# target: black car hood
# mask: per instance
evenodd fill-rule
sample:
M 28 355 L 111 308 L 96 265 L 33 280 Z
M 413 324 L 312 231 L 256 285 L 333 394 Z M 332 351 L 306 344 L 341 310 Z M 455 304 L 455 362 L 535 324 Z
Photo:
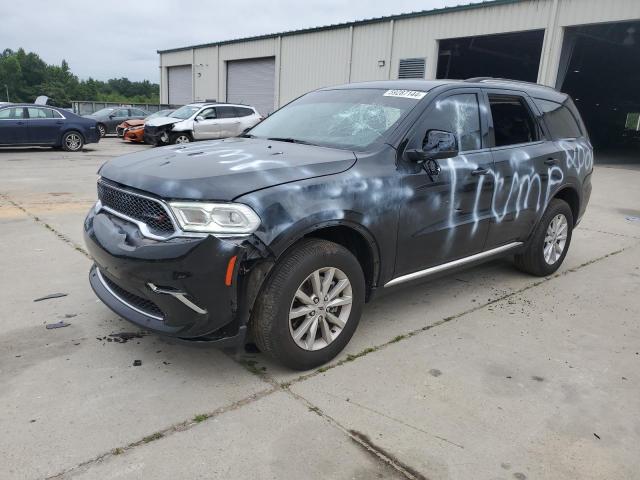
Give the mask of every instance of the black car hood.
M 99 174 L 106 179 L 168 199 L 229 200 L 250 192 L 284 183 L 320 176 L 339 173 L 350 168 L 356 161 L 356 155 L 350 151 L 260 139 L 240 138 L 155 148 L 119 157 L 109 161 L 100 168 Z

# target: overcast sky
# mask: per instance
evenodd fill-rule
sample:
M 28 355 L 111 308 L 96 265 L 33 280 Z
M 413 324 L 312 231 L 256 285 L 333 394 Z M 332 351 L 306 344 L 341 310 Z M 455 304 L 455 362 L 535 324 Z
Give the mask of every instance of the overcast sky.
M 21 47 L 39 54 L 46 62 L 59 64 L 63 58 L 67 60 L 73 72 L 81 78 L 105 79 L 125 76 L 132 80 L 146 79 L 157 82 L 159 78 L 157 50 L 284 31 L 442 7 L 471 2 L 467 0 L 321 0 L 138 0 L 119 2 L 76 0 L 55 1 L 51 0 L 4 0 L 1 7 L 0 50 L 10 48 L 15 50 Z

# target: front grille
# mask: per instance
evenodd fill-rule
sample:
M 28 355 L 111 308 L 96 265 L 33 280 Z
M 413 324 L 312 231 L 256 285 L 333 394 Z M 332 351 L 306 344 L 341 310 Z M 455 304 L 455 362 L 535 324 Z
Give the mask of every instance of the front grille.
M 152 316 L 163 318 L 164 315 L 161 309 L 153 302 L 138 296 L 122 288 L 108 278 L 103 273 L 101 277 L 110 290 L 122 301 L 135 307 L 145 313 Z
M 118 189 L 104 182 L 100 181 L 97 186 L 98 192 L 98 197 L 102 205 L 122 214 L 146 224 L 151 230 L 160 235 L 169 235 L 175 232 L 174 226 L 167 212 L 158 201 Z

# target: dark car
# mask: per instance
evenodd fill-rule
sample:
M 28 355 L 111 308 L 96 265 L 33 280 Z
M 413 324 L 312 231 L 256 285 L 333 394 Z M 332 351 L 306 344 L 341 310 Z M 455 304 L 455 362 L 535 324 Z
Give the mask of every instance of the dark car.
M 128 107 L 108 107 L 97 111 L 89 115 L 83 117 L 95 120 L 97 123 L 100 134 L 103 138 L 107 134 L 116 133 L 117 124 L 118 125 L 127 120 L 136 119 L 143 119 L 149 115 L 149 112 L 138 108 Z
M 45 146 L 60 147 L 68 151 L 80 151 L 85 144 L 98 142 L 100 138 L 95 121 L 81 117 L 64 109 L 48 106 L 29 104 L 13 104 L 5 106 L 0 106 L 0 146 Z
M 574 229 L 585 211 L 591 193 L 592 147 L 571 98 L 550 88 L 522 82 L 477 79 L 472 81 L 384 81 L 332 87 L 306 94 L 276 112 L 241 137 L 144 151 L 112 160 L 101 166 L 97 202 L 84 221 L 85 241 L 95 262 L 89 280 L 98 297 L 117 314 L 147 330 L 194 341 L 208 341 L 220 345 L 242 344 L 247 332 L 260 349 L 291 368 L 308 369 L 326 362 L 343 349 L 356 329 L 363 306 L 381 289 L 437 275 L 505 255 L 513 255 L 518 269 L 542 277 L 557 271 L 567 253 Z

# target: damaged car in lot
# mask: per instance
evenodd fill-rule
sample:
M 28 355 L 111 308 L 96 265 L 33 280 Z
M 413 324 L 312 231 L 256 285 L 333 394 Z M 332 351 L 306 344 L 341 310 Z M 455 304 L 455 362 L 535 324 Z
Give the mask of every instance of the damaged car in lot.
M 144 139 L 148 144 L 159 145 L 188 143 L 197 140 L 217 139 L 237 136 L 245 130 L 252 127 L 263 119 L 255 108 L 245 105 L 201 102 L 186 105 L 178 109 L 168 116 L 155 118 L 147 122 L 144 129 Z
M 126 141 L 137 143 L 144 143 L 144 126 L 146 122 L 154 118 L 161 117 L 165 117 L 176 111 L 173 109 L 165 109 L 154 113 L 148 116 L 144 119 L 134 119 L 126 121 L 117 126 L 117 134 Z
M 331 360 L 344 348 L 356 330 L 364 304 L 383 290 L 511 254 L 518 269 L 536 276 L 548 276 L 561 266 L 569 248 L 573 230 L 583 215 L 590 197 L 594 154 L 585 127 L 570 97 L 551 88 L 523 82 L 487 79 L 463 81 L 397 80 L 328 87 L 299 97 L 238 138 L 138 152 L 108 161 L 99 171 L 98 200 L 84 221 L 84 237 L 94 263 L 89 275 L 92 290 L 114 312 L 144 329 L 188 341 L 238 347 L 250 339 L 265 353 L 292 369 L 310 369 Z

